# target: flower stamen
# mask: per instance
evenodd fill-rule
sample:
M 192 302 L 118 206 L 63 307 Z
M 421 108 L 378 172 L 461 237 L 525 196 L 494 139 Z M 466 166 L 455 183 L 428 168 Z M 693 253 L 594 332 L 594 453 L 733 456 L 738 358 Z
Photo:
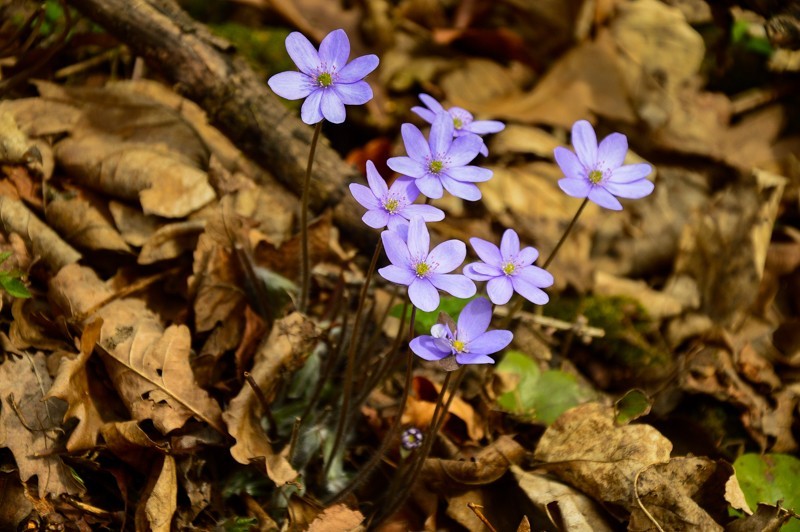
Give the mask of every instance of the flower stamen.
M 464 125 L 462 119 L 454 116 L 453 121 L 454 127 L 456 130 L 460 130 L 463 126 Z
M 333 83 L 333 79 L 331 74 L 327 72 L 322 72 L 317 78 L 318 84 L 322 87 L 330 87 Z
M 391 198 L 384 200 L 383 205 L 384 209 L 390 214 L 395 214 L 399 208 L 399 200 L 395 198 Z
M 603 178 L 603 172 L 599 170 L 593 170 L 589 172 L 588 177 L 589 181 L 593 184 L 598 184 Z
M 503 265 L 502 270 L 504 274 L 508 276 L 514 274 L 516 270 L 516 266 L 513 262 L 509 261 Z
M 429 169 L 431 173 L 437 174 L 442 171 L 444 165 L 442 161 L 438 160 L 434 160 L 429 163 Z
M 427 263 L 423 262 L 418 262 L 414 267 L 415 273 L 418 278 L 423 278 L 430 272 L 431 268 Z
M 462 353 L 466 352 L 466 343 L 460 340 L 452 340 L 451 343 L 452 348 L 458 353 Z

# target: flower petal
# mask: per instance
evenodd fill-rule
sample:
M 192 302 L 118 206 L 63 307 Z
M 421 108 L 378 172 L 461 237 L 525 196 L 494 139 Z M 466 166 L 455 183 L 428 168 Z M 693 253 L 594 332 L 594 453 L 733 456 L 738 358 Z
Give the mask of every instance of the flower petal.
M 474 121 L 465 128 L 466 130 L 479 135 L 483 135 L 492 133 L 496 133 L 503 130 L 506 126 L 503 122 L 491 120 L 477 120 L 479 121 Z
M 376 198 L 377 206 L 372 208 L 380 207 L 381 206 L 377 198 L 381 198 L 388 193 L 389 189 L 385 181 L 378 171 L 371 159 L 366 162 L 366 170 L 367 180 L 370 188 Z M 352 191 L 352 184 L 351 189 Z
M 276 74 L 269 78 L 268 84 L 273 91 L 279 96 L 286 99 L 293 100 L 307 97 L 312 92 L 318 88 L 313 84 L 308 76 L 300 72 L 291 71 Z
M 420 106 L 415 106 L 411 108 L 412 113 L 413 112 L 425 121 L 431 124 L 435 118 L 436 113 L 430 110 Z
M 611 193 L 601 186 L 594 186 L 590 191 L 588 195 L 589 199 L 602 207 L 612 210 L 622 210 L 622 206 L 618 200 Z
M 495 275 L 487 275 L 476 270 L 475 266 L 483 264 L 484 263 L 470 263 L 465 266 L 462 270 L 463 275 L 475 281 L 487 281 L 495 277 Z
M 368 226 L 377 229 L 381 229 L 387 226 L 389 222 L 390 216 L 384 209 L 374 209 L 372 210 L 368 210 L 362 217 L 362 221 Z
M 639 180 L 648 176 L 652 171 L 651 165 L 644 163 L 640 163 L 638 164 L 626 165 L 613 170 L 609 181 L 616 183 L 625 183 Z
M 485 355 L 479 355 L 471 353 L 460 353 L 456 355 L 456 359 L 457 363 L 461 365 L 472 364 L 493 364 L 495 361 L 491 358 Z
M 416 276 L 412 270 L 393 265 L 389 265 L 379 269 L 378 272 L 383 278 L 391 282 L 407 286 L 411 284 L 416 278 Z
M 572 126 L 572 143 L 575 149 L 576 155 L 585 168 L 594 168 L 597 161 L 597 152 L 598 148 L 596 136 L 593 128 L 589 122 L 585 120 L 579 120 Z
M 395 215 L 391 215 L 387 214 L 388 221 L 386 226 L 389 230 L 400 233 L 402 238 L 403 237 L 407 239 L 409 222 L 401 216 Z
M 411 259 L 406 242 L 401 237 L 398 233 L 391 231 L 385 231 L 381 233 L 381 237 L 386 254 L 392 264 L 406 269 L 411 270 Z
M 473 160 L 478 154 L 481 148 L 484 144 L 482 139 L 478 136 L 473 134 L 468 134 L 457 136 L 451 145 L 447 156 L 449 160 L 448 167 L 459 167 L 467 164 Z
M 450 168 L 445 171 L 445 174 L 458 181 L 463 182 L 484 182 L 490 180 L 494 174 L 491 170 L 477 166 L 461 166 L 459 167 Z
M 504 262 L 513 258 L 520 252 L 520 242 L 517 233 L 512 229 L 506 229 L 502 237 L 500 247 L 500 252 Z
M 440 199 L 443 195 L 443 191 L 442 184 L 439 178 L 433 176 L 428 174 L 416 180 L 416 184 L 421 193 L 427 197 L 433 199 Z
M 344 104 L 334 90 L 322 90 L 321 107 L 321 111 L 326 120 L 337 125 L 345 121 L 346 115 Z
M 475 263 L 474 270 L 476 272 L 483 275 L 487 275 L 493 277 L 504 276 L 506 275 L 501 268 L 493 266 L 488 264 L 482 263 Z
M 513 334 L 507 330 L 492 330 L 485 333 L 471 341 L 468 346 L 470 355 L 488 355 L 500 351 L 508 346 L 513 339 Z
M 441 221 L 446 217 L 443 211 L 430 205 L 407 205 L 403 210 L 402 215 L 407 217 L 409 220 L 415 216 L 421 216 L 425 222 L 436 222 Z
M 485 333 L 489 326 L 492 316 L 492 305 L 487 299 L 480 297 L 470 302 L 464 307 L 459 316 L 457 324 L 458 330 L 457 335 L 458 339 L 465 342 L 469 342 L 474 339 Z
M 342 102 L 347 105 L 361 105 L 367 102 L 373 98 L 373 93 L 372 89 L 368 83 L 364 81 L 359 81 L 352 83 L 337 83 L 330 88 L 333 90 Z
M 520 279 L 539 288 L 543 288 L 552 286 L 554 282 L 554 278 L 551 273 L 537 266 L 527 266 L 518 270 L 516 275 L 512 276 L 513 279 Z
M 433 312 L 439 305 L 440 299 L 438 291 L 431 282 L 430 280 L 426 279 L 415 278 L 413 282 L 409 285 L 408 292 L 409 298 L 414 305 L 421 310 L 427 312 Z
M 300 71 L 310 76 L 315 77 L 317 68 L 320 66 L 320 60 L 317 51 L 308 39 L 301 32 L 292 32 L 287 37 L 285 41 L 287 52 Z
M 438 245 L 432 249 L 428 255 L 428 260 L 430 264 L 436 263 L 435 273 L 449 273 L 461 265 L 466 257 L 466 245 L 462 242 L 458 240 L 448 240 Z
M 350 44 L 346 32 L 340 28 L 331 32 L 323 38 L 320 44 L 319 53 L 319 58 L 321 63 L 326 66 L 328 71 L 338 71 L 346 64 L 350 53 Z
M 387 160 L 387 166 L 391 169 L 403 175 L 415 178 L 420 178 L 426 175 L 427 170 L 423 164 L 409 157 L 402 156 L 398 157 L 392 157 Z
M 412 263 L 419 260 L 424 260 L 428 257 L 430 246 L 430 239 L 429 232 L 422 217 L 415 217 L 410 220 L 409 231 L 409 235 L 407 245 Z
M 492 243 L 480 238 L 474 237 L 469 240 L 472 247 L 483 262 L 500 268 L 502 264 L 502 256 L 498 247 Z
M 434 159 L 438 159 L 444 157 L 450 149 L 453 139 L 453 134 L 454 128 L 451 116 L 447 113 L 443 112 L 438 114 L 433 121 L 429 135 L 430 154 Z
M 583 178 L 579 179 L 569 178 L 565 178 L 558 181 L 558 186 L 569 196 L 577 198 L 584 198 L 588 196 L 592 188 L 591 184 L 588 180 Z
M 625 135 L 618 133 L 612 133 L 603 139 L 600 144 L 598 150 L 598 167 L 601 169 L 614 169 L 619 168 L 623 164 L 628 148 L 628 143 Z
M 437 114 L 445 110 L 443 106 L 434 98 L 429 95 L 424 93 L 420 93 L 419 96 L 420 100 L 432 111 Z
M 313 125 L 318 123 L 324 118 L 320 107 L 322 97 L 324 90 L 316 90 L 309 95 L 303 103 L 301 109 L 301 118 L 303 122 L 309 125 Z
M 525 266 L 529 265 L 536 261 L 539 255 L 539 253 L 537 249 L 529 246 L 522 249 L 517 256 L 516 261 L 517 262 L 522 265 Z
M 416 355 L 425 360 L 432 361 L 440 360 L 452 354 L 450 349 L 444 352 L 438 348 L 435 338 L 429 335 L 423 335 L 415 338 L 409 343 L 409 346 Z
M 408 123 L 404 123 L 401 127 L 401 133 L 408 156 L 414 160 L 423 163 L 431 156 L 431 152 L 429 144 L 420 130 L 412 124 Z
M 369 55 L 361 56 L 354 59 L 340 70 L 337 82 L 347 84 L 356 82 L 361 80 L 377 68 L 379 61 L 378 55 L 370 54 Z
M 481 193 L 476 184 L 470 183 L 466 183 L 453 179 L 446 175 L 441 175 L 440 180 L 445 189 L 454 196 L 469 201 L 476 201 L 482 198 Z
M 388 193 L 405 198 L 409 204 L 414 202 L 419 195 L 420 194 L 415 182 L 415 179 L 408 176 L 401 176 L 393 182 L 391 186 L 388 189 Z
M 616 183 L 610 182 L 605 185 L 605 189 L 616 196 L 631 199 L 638 199 L 646 196 L 652 193 L 654 189 L 654 184 L 650 181 L 646 179 L 641 179 L 639 180 L 627 183 Z
M 349 188 L 355 200 L 364 207 L 368 209 L 378 209 L 382 207 L 371 189 L 363 185 L 354 183 L 349 185 Z
M 586 179 L 586 170 L 577 157 L 573 152 L 563 147 L 555 147 L 554 154 L 557 163 L 565 177 L 575 179 Z
M 492 302 L 497 305 L 502 305 L 507 304 L 513 294 L 514 289 L 511 281 L 508 276 L 503 275 L 491 279 L 487 284 L 486 290 Z
M 439 289 L 459 298 L 468 298 L 474 296 L 477 290 L 476 286 L 472 280 L 460 274 L 434 274 L 429 277 L 431 284 Z
M 513 287 L 516 292 L 526 299 L 536 304 L 543 305 L 549 301 L 549 296 L 544 291 L 530 283 L 529 283 L 517 276 L 513 276 L 512 279 Z

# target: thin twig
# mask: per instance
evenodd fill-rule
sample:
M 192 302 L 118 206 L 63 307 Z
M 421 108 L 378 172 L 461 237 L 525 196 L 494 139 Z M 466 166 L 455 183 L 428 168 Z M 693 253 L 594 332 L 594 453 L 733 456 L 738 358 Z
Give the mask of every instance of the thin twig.
M 497 532 L 497 531 L 483 514 L 480 510 L 484 507 L 482 506 L 471 502 L 467 503 L 467 507 L 474 512 L 477 518 L 492 532 Z
M 270 405 L 268 402 L 266 397 L 260 387 L 255 380 L 250 372 L 246 371 L 242 374 L 254 392 L 261 406 L 268 423 L 268 431 L 271 435 L 276 430 L 277 424 L 272 414 Z
M 664 530 L 652 515 L 646 508 L 642 502 L 639 496 L 638 491 L 638 481 L 641 474 L 644 470 L 649 468 L 649 466 L 639 470 L 636 475 L 634 481 L 634 493 L 637 504 L 640 508 L 654 525 L 658 530 L 660 532 L 664 532 Z

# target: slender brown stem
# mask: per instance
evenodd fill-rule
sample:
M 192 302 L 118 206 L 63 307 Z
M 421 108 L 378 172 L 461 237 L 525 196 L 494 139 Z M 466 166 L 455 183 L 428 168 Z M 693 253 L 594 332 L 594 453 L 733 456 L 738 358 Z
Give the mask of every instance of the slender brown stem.
M 318 143 L 323 121 L 319 121 L 315 128 L 310 146 L 309 157 L 303 185 L 302 197 L 301 220 L 301 291 L 299 307 L 300 312 L 306 313 L 309 299 L 310 279 L 310 262 L 308 240 L 308 216 L 311 176 L 316 148 Z
M 246 380 L 254 392 L 261 406 L 268 423 L 268 433 L 271 434 L 276 430 L 277 424 L 272 414 L 270 405 L 260 386 L 257 384 L 251 373 L 245 371 L 243 375 Z
M 576 223 L 582 212 L 588 203 L 588 197 L 584 199 L 570 223 L 552 251 L 542 266 L 545 270 L 551 263 L 555 257 Z

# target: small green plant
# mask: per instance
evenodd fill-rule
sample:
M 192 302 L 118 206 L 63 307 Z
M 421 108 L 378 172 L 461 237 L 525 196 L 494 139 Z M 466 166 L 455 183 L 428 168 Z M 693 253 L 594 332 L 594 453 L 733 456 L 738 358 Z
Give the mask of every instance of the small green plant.
M 18 270 L 0 270 L 0 285 L 10 296 L 17 298 L 30 298 L 31 294 L 22 280 L 24 273 Z M 6 252 L 0 253 L 0 264 L 4 263 L 12 254 L 12 252 Z

